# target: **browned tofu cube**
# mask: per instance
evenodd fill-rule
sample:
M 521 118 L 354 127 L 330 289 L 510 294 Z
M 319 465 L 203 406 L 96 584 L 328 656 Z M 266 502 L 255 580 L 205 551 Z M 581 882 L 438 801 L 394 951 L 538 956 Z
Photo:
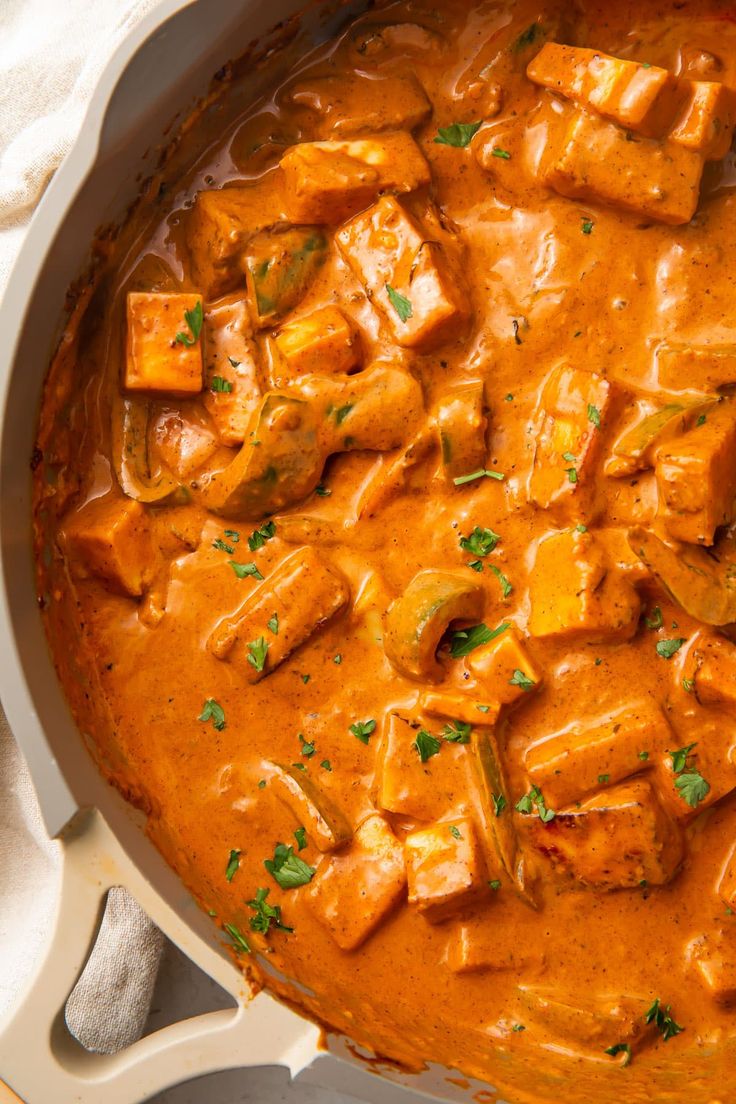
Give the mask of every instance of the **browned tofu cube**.
M 252 336 L 247 300 L 239 297 L 229 297 L 209 306 L 205 314 L 205 380 L 204 403 L 224 445 L 235 446 L 243 443 L 262 396 L 258 375 L 257 348 Z
M 453 692 L 443 691 L 424 691 L 420 697 L 419 703 L 422 711 L 430 715 L 450 720 L 455 720 L 474 725 L 492 725 L 497 720 L 500 709 L 500 703 Z
M 694 968 L 701 983 L 708 994 L 716 1003 L 723 1005 L 733 1005 L 736 1001 L 736 927 L 730 925 L 696 937 L 689 943 L 685 956 Z
M 351 839 L 352 831 L 345 817 L 329 797 L 307 772 L 292 765 L 273 764 L 275 772 L 271 780 L 271 789 L 292 812 L 299 824 L 304 826 L 311 840 L 320 851 L 325 852 L 336 850 Z
M 305 128 L 323 138 L 342 137 L 375 131 L 396 130 L 412 131 L 429 117 L 432 107 L 422 87 L 413 75 L 383 75 L 378 77 L 372 72 L 370 77 L 359 73 L 343 73 L 339 75 L 309 76 L 287 86 L 282 98 L 295 108 L 301 108 L 309 118 Z
M 657 801 L 648 783 L 643 780 L 633 780 L 601 792 L 579 804 L 556 812 L 556 816 L 545 824 L 535 814 L 521 818 L 531 846 L 549 860 L 556 874 L 576 879 L 584 884 L 607 890 L 636 887 L 643 882 L 652 885 L 667 884 L 677 871 L 683 855 L 682 837 L 679 828 Z
M 561 808 L 599 789 L 602 784 L 615 784 L 654 765 L 656 755 L 665 753 L 672 744 L 674 736 L 662 710 L 647 700 L 633 703 L 603 720 L 599 719 L 591 724 L 574 724 L 531 745 L 525 753 L 524 764 L 532 784 L 542 790 L 546 800 L 553 809 Z
M 280 374 L 282 368 L 286 377 L 297 378 L 304 375 L 314 374 L 329 376 L 349 373 L 359 366 L 361 359 L 361 349 L 357 331 L 351 320 L 337 306 L 327 306 L 307 315 L 296 319 L 280 328 L 274 337 L 281 360 L 276 373 Z
M 421 820 L 433 820 L 443 816 L 449 810 L 464 802 L 467 790 L 465 746 L 445 743 L 440 753 L 423 762 L 415 744 L 421 726 L 390 713 L 377 752 L 374 789 L 375 804 L 379 809 Z
M 680 114 L 669 134 L 670 139 L 699 153 L 707 160 L 720 160 L 726 155 L 730 147 L 736 118 L 736 92 L 724 84 L 715 82 L 683 81 L 682 85 L 687 91 L 687 97 Z
M 733 756 L 734 744 L 732 725 L 725 723 L 720 711 L 700 709 L 692 717 L 688 726 L 678 725 L 677 738 L 664 755 L 658 757 L 655 763 L 657 786 L 660 799 L 670 815 L 680 821 L 689 822 L 704 810 L 730 794 L 736 789 L 736 763 Z M 678 772 L 674 770 L 675 762 L 671 752 L 691 745 L 683 769 Z
M 186 238 L 195 279 L 208 301 L 245 286 L 245 277 L 240 257 L 249 239 L 265 228 L 285 221 L 286 217 L 283 208 L 283 178 L 278 170 L 247 186 L 198 192 L 193 208 L 188 212 L 186 222 Z
M 184 413 L 178 410 L 164 409 L 149 426 L 149 447 L 153 446 L 163 461 L 165 466 L 181 480 L 185 480 L 205 464 L 218 447 L 218 438 L 206 416 L 195 408 L 190 408 Z
M 609 205 L 640 216 L 675 225 L 688 223 L 696 211 L 704 162 L 702 155 L 676 142 L 642 138 L 632 141 L 621 127 L 604 121 L 583 111 L 575 111 L 561 146 L 550 150 L 540 169 L 541 180 L 563 196 Z
M 477 648 L 470 653 L 467 662 L 468 668 L 481 685 L 483 692 L 491 700 L 504 704 L 510 704 L 537 688 L 542 683 L 542 675 L 529 656 L 516 629 L 510 628 L 490 643 Z
M 698 701 L 705 706 L 730 707 L 736 706 L 736 646 L 724 636 L 705 630 L 697 633 L 690 641 L 683 662 L 683 678 L 692 680 L 694 684 L 694 691 Z
M 389 915 L 404 895 L 406 884 L 406 872 L 403 849 L 382 817 L 372 814 L 357 829 L 351 845 L 344 851 L 322 861 L 313 880 L 305 893 L 306 902 L 317 919 L 322 923 L 338 946 L 345 951 L 356 950 Z
M 707 413 L 703 421 L 679 437 L 662 445 L 656 453 L 656 472 L 660 503 L 666 527 L 672 538 L 690 543 L 709 545 L 713 544 L 716 529 L 732 520 L 736 495 L 736 410 L 732 402 L 725 402 Z
M 127 346 L 124 385 L 127 390 L 185 395 L 199 393 L 202 389 L 202 350 L 200 336 L 202 321 L 202 297 L 197 293 L 147 293 L 129 292 L 127 299 Z
M 488 891 L 485 863 L 477 839 L 473 822 L 469 819 L 459 819 L 452 822 L 439 823 L 409 834 L 405 841 L 405 854 L 408 884 L 408 901 L 432 922 L 442 921 L 476 901 Z
M 60 543 L 71 572 L 78 577 L 96 576 L 112 591 L 133 597 L 139 597 L 152 577 L 155 564 L 154 551 L 147 514 L 141 503 L 132 499 L 106 496 L 92 500 L 80 509 L 69 514 L 63 521 L 60 532 Z
M 327 563 L 321 554 L 308 545 L 290 555 L 256 591 L 248 595 L 235 613 L 220 620 L 207 641 L 207 647 L 217 658 L 237 663 L 243 676 L 254 683 L 268 675 L 319 628 L 344 608 L 349 599 L 349 587 L 343 576 Z M 264 663 L 260 666 L 249 661 L 249 655 L 255 659 L 253 644 L 267 645 Z M 268 622 L 277 619 L 277 631 L 270 630 Z M 234 584 L 240 585 L 234 574 Z
M 395 339 L 402 346 L 428 350 L 458 335 L 470 313 L 469 294 L 456 257 L 457 243 L 430 212 L 421 226 L 394 197 L 385 196 L 373 206 L 350 221 L 337 232 L 336 241 L 346 260 L 364 286 L 372 302 L 382 310 Z
M 664 342 L 656 350 L 657 379 L 659 386 L 666 390 L 679 391 L 712 392 L 723 386 L 736 383 L 736 345 L 730 344 L 671 344 Z
M 609 415 L 611 403 L 611 386 L 605 379 L 597 374 L 562 365 L 553 370 L 544 383 L 536 416 L 534 465 L 530 485 L 531 501 L 545 509 L 556 503 L 573 505 L 590 486 L 596 460 L 600 452 L 601 432 Z
M 554 533 L 540 542 L 530 580 L 531 611 L 527 629 L 533 637 L 588 638 L 594 640 L 627 640 L 636 633 L 642 603 L 629 578 L 612 560 L 604 546 L 592 533 L 568 530 Z
M 726 907 L 736 913 L 736 842 L 734 842 L 729 850 L 723 865 L 717 889 L 718 894 Z
M 430 183 L 430 169 L 421 151 L 409 132 L 399 131 L 350 140 L 301 143 L 291 148 L 280 161 L 286 185 L 285 193 L 287 214 L 294 223 L 338 224 L 371 204 L 383 192 L 411 192 Z

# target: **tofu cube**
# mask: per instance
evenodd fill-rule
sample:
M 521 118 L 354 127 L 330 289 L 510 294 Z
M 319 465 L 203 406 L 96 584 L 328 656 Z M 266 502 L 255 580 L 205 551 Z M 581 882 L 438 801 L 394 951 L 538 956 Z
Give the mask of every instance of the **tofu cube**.
M 295 108 L 300 108 L 309 113 L 310 118 L 305 128 L 321 137 L 332 138 L 377 131 L 394 130 L 412 131 L 430 116 L 432 107 L 423 88 L 413 75 L 365 75 L 358 73 L 345 73 L 338 75 L 310 76 L 288 86 L 283 98 Z
M 275 336 L 275 343 L 281 359 L 278 374 L 283 367 L 285 376 L 293 379 L 312 374 L 328 376 L 337 376 L 350 373 L 360 365 L 361 351 L 357 330 L 350 319 L 337 306 L 328 306 L 281 326 Z
M 664 754 L 673 742 L 674 736 L 662 710 L 654 704 L 645 700 L 632 703 L 608 717 L 586 725 L 574 724 L 529 746 L 525 753 L 524 764 L 532 784 L 540 788 L 552 809 L 563 807 L 600 789 L 602 777 L 606 784 L 614 784 L 654 766 L 657 754 Z
M 60 529 L 60 545 L 73 575 L 80 577 L 96 576 L 112 591 L 132 597 L 140 597 L 151 580 L 156 562 L 147 513 L 141 503 L 132 499 L 108 496 L 92 500 L 65 518 Z
M 178 410 L 164 409 L 151 424 L 149 441 L 152 441 L 165 466 L 181 480 L 187 480 L 211 457 L 218 447 L 218 438 L 207 418 L 195 408 L 182 413 Z
M 408 901 L 431 922 L 438 922 L 446 919 L 476 901 L 488 891 L 485 862 L 479 847 L 473 822 L 468 818 L 451 822 L 439 823 L 409 834 L 405 841 L 405 854 L 408 884 Z
M 703 987 L 711 998 L 720 1005 L 733 1005 L 736 1001 L 736 929 L 731 926 L 729 929 L 720 928 L 711 933 L 700 935 L 691 941 L 686 950 L 686 957 L 693 967 Z
M 734 502 L 736 498 L 736 410 L 732 402 L 725 402 L 706 414 L 704 422 L 661 446 L 656 453 L 656 475 L 662 515 L 669 534 L 677 540 L 695 544 L 712 545 L 717 528 L 730 522 L 734 515 Z
M 645 1022 L 645 1014 L 650 1002 L 644 999 L 620 994 L 617 986 L 615 994 L 596 996 L 581 994 L 579 999 L 575 996 L 561 995 L 559 989 L 548 985 L 525 985 L 519 987 L 520 999 L 524 1010 L 522 1018 L 540 1024 L 545 1032 L 564 1042 L 566 1049 L 574 1043 L 588 1050 L 598 1060 L 612 1039 L 629 1042 L 632 1047 L 644 1037 L 651 1033 Z
M 718 894 L 726 907 L 736 913 L 736 840 L 730 847 L 723 865 L 717 889 Z
M 337 244 L 346 260 L 364 286 L 371 301 L 380 308 L 396 341 L 403 346 L 427 351 L 456 336 L 470 316 L 469 293 L 454 253 L 458 247 L 454 237 L 444 230 L 431 211 L 421 226 L 395 198 L 387 196 L 342 227 L 336 234 Z
M 497 719 L 500 711 L 500 703 L 472 697 L 468 695 L 445 691 L 423 691 L 420 697 L 419 704 L 422 711 L 432 716 L 477 725 L 493 725 Z
M 346 850 L 323 860 L 305 894 L 306 903 L 319 922 L 323 924 L 337 945 L 344 951 L 355 950 L 385 921 L 404 895 L 406 884 L 406 871 L 403 849 L 382 817 L 372 814 L 358 828 L 351 844 Z
M 237 663 L 243 676 L 253 684 L 268 675 L 319 628 L 346 606 L 350 595 L 348 583 L 313 547 L 307 546 L 287 557 L 256 591 L 248 595 L 235 612 L 219 621 L 207 641 L 208 650 L 219 659 Z M 265 662 L 260 672 L 247 658 L 252 652 L 248 645 L 263 638 L 268 645 Z M 274 633 L 268 627 L 268 622 L 275 614 L 278 619 L 278 632 Z M 234 587 L 242 584 L 233 573 Z
M 682 81 L 687 91 L 687 97 L 680 114 L 669 134 L 671 140 L 699 153 L 708 161 L 721 160 L 729 151 L 736 121 L 736 93 L 726 85 L 718 82 Z
M 258 351 L 253 339 L 246 298 L 228 297 L 209 306 L 205 314 L 205 379 L 204 404 L 216 428 L 222 445 L 240 446 L 245 439 L 262 397 L 258 373 Z
M 536 416 L 534 465 L 530 485 L 531 501 L 545 510 L 556 503 L 564 504 L 580 498 L 591 482 L 602 436 L 601 428 L 605 426 L 611 408 L 611 386 L 604 378 L 597 374 L 562 365 L 553 370 L 544 383 Z
M 467 667 L 480 684 L 485 695 L 502 705 L 511 704 L 535 689 L 542 683 L 542 675 L 529 656 L 516 629 L 509 628 L 493 641 L 472 651 L 467 660 Z
M 676 823 L 663 809 L 646 781 L 637 779 L 603 791 L 575 806 L 556 811 L 555 818 L 545 823 L 536 815 L 520 817 L 532 848 L 548 859 L 557 875 L 605 890 L 636 887 L 645 881 L 652 886 L 666 884 L 676 873 L 683 856 L 682 836 Z
M 467 790 L 465 746 L 446 743 L 440 754 L 423 762 L 414 744 L 421 726 L 390 713 L 377 752 L 374 788 L 375 806 L 384 811 L 426 821 L 440 818 L 449 810 L 464 802 Z
M 736 790 L 736 763 L 734 759 L 736 750 L 732 725 L 725 723 L 720 711 L 699 709 L 692 717 L 690 725 L 678 727 L 678 740 L 670 745 L 669 751 L 656 759 L 655 765 L 658 793 L 661 801 L 670 815 L 679 821 L 688 822 Z M 693 744 L 684 770 L 677 775 L 674 771 L 670 751 Z M 682 784 L 682 779 L 695 771 L 707 782 L 708 790 L 701 796 Z
M 307 142 L 294 146 L 285 154 L 280 163 L 286 186 L 285 195 L 288 218 L 294 223 L 335 224 L 341 222 L 367 207 L 383 192 L 411 192 L 430 183 L 430 169 L 421 151 L 409 132 L 400 131 L 345 141 Z
M 311 840 L 320 851 L 327 852 L 335 850 L 347 843 L 352 838 L 352 831 L 345 817 L 332 800 L 313 780 L 308 773 L 293 766 L 273 763 L 274 774 L 271 780 L 271 789 L 277 796 L 293 813 L 299 824 L 305 827 Z
M 564 196 L 608 205 L 642 217 L 673 225 L 688 223 L 697 209 L 704 160 L 702 155 L 676 142 L 642 138 L 632 141 L 624 129 L 579 110 L 574 112 L 561 145 L 553 143 L 540 165 L 540 179 L 548 186 Z
M 595 641 L 630 639 L 637 630 L 641 606 L 641 601 L 631 581 L 612 559 L 601 542 L 589 532 L 581 533 L 576 530 L 567 530 L 554 533 L 540 541 L 530 579 L 531 610 L 528 625 L 530 636 L 541 638 L 588 638 Z
M 184 396 L 201 392 L 203 367 L 200 335 L 192 331 L 185 317 L 187 312 L 202 311 L 202 296 L 198 293 L 149 293 L 129 292 L 127 299 L 127 343 L 124 385 L 127 391 L 153 392 Z
M 672 391 L 712 392 L 724 386 L 736 383 L 736 345 L 730 344 L 695 345 L 683 344 L 670 344 L 665 342 L 658 347 L 656 354 L 657 380 L 660 388 Z
M 702 705 L 721 707 L 736 707 L 736 645 L 723 636 L 704 631 L 696 634 L 690 643 L 686 656 L 682 676 L 694 680 L 696 698 Z

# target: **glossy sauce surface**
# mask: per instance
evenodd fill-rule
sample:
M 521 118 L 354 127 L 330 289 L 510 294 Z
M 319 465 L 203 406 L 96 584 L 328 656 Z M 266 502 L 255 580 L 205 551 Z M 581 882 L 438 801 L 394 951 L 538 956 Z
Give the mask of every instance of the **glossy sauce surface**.
M 215 111 L 190 128 L 188 168 L 125 226 L 88 297 L 82 296 L 48 378 L 35 461 L 39 593 L 53 653 L 74 712 L 111 781 L 148 812 L 151 837 L 263 984 L 337 1031 L 412 1069 L 432 1060 L 492 1083 L 512 1101 L 727 1100 L 735 1090 L 732 1005 L 736 992 L 736 872 L 728 864 L 736 826 L 736 648 L 729 639 L 736 454 L 734 283 L 735 205 L 729 96 L 702 156 L 676 135 L 695 81 L 736 90 L 736 25 L 726 4 L 469 3 L 381 5 L 310 56 L 268 97 L 221 125 Z M 603 104 L 600 54 L 639 63 L 631 79 L 645 85 L 659 72 L 672 109 L 631 124 L 638 103 Z M 577 91 L 564 91 L 571 63 L 549 43 L 579 47 Z M 620 141 L 634 149 L 630 174 Z

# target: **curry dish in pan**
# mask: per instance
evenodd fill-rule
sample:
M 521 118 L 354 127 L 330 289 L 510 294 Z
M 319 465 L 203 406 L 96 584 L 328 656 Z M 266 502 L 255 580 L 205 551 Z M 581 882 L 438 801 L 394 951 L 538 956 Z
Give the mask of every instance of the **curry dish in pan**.
M 410 0 L 371 8 L 226 119 L 216 94 L 182 130 L 191 155 L 174 180 L 153 184 L 117 236 L 99 243 L 96 278 L 80 291 L 48 379 L 34 460 L 39 599 L 57 666 L 79 725 L 109 779 L 146 813 L 152 839 L 218 925 L 251 979 L 382 1057 L 415 1070 L 431 1060 L 496 1085 L 513 1101 L 726 1101 L 736 1093 L 736 643 L 736 399 L 736 174 L 731 146 L 736 114 L 736 14 L 728 3 Z

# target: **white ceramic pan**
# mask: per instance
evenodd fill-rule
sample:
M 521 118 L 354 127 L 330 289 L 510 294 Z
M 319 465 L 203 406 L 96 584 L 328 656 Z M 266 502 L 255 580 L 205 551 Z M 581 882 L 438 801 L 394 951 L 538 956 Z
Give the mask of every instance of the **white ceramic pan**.
M 401 1104 L 421 1098 L 469 1099 L 446 1081 L 446 1070 L 431 1069 L 417 1078 L 361 1061 L 342 1039 L 331 1038 L 328 1051 L 320 1047 L 320 1030 L 263 993 L 252 1000 L 214 929 L 143 834 L 140 820 L 98 775 L 70 715 L 52 666 L 37 608 L 32 567 L 30 462 L 43 377 L 63 324 L 66 289 L 85 268 L 97 228 L 121 219 L 153 164 L 166 128 L 190 109 L 220 67 L 297 10 L 300 0 L 163 0 L 118 49 L 101 78 L 79 140 L 53 180 L 35 216 L 0 311 L 0 380 L 2 411 L 0 450 L 0 695 L 13 730 L 30 765 L 48 832 L 63 843 L 63 871 L 60 907 L 37 972 L 14 1015 L 0 1026 L 0 1098 L 32 1104 L 136 1104 L 172 1085 L 219 1069 L 280 1064 L 296 1077 L 342 1090 L 362 1100 Z M 238 1001 L 235 1009 L 195 1017 L 154 1033 L 115 1057 L 84 1052 L 66 1029 L 62 1009 L 93 945 L 107 890 L 117 884 L 126 886 L 165 933 Z M 301 32 L 307 39 L 331 34 L 351 12 L 341 3 L 321 7 L 303 21 Z

